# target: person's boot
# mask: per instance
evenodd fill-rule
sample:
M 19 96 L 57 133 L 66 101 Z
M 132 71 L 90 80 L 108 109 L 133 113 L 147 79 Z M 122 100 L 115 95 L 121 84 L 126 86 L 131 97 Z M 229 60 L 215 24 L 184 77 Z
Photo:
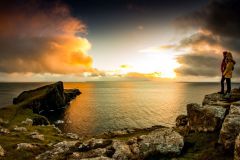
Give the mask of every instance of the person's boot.
M 224 91 L 219 91 L 218 94 L 224 94 Z
M 227 99 L 231 97 L 231 94 L 229 93 L 225 93 L 227 94 L 223 97 L 226 98 L 227 98 Z

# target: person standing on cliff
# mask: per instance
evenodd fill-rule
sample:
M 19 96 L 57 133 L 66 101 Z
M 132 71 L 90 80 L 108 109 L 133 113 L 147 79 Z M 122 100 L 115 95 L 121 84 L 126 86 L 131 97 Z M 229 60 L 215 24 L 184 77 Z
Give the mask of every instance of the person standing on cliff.
M 225 79 L 223 75 L 224 71 L 226 68 L 226 59 L 227 51 L 224 51 L 223 54 L 223 59 L 221 65 L 221 71 L 222 75 L 221 82 L 221 91 L 217 93 L 224 94 L 224 83 Z
M 221 92 L 224 93 L 224 81 L 226 80 L 227 85 L 227 89 L 225 98 L 229 98 L 230 97 L 231 87 L 231 82 L 232 74 L 234 67 L 235 63 L 236 63 L 233 59 L 231 52 L 226 52 L 225 55 L 226 57 L 225 58 L 226 68 L 225 66 L 224 70 L 222 74 L 221 87 Z

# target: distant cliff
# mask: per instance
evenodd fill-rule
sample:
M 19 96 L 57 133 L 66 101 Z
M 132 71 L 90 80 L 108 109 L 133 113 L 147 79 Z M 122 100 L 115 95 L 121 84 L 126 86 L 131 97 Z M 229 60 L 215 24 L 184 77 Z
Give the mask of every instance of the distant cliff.
M 19 96 L 13 99 L 13 104 L 20 104 L 25 107 L 27 108 L 31 108 L 32 109 L 34 113 L 38 113 L 42 111 L 55 110 L 66 106 L 73 99 L 78 95 L 82 94 L 81 93 L 78 89 L 72 89 L 64 90 L 63 83 L 64 82 L 59 82 L 52 84 L 41 87 L 33 90 L 27 91 L 22 92 Z

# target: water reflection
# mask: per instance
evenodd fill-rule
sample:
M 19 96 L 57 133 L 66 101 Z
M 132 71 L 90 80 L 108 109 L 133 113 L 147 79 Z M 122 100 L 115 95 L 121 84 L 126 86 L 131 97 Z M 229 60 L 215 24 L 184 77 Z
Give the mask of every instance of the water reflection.
M 170 83 L 148 82 L 88 82 L 86 83 L 65 83 L 65 88 L 79 88 L 83 93 L 74 100 L 64 114 L 65 121 L 73 122 L 65 125 L 65 130 L 69 132 L 73 132 L 84 135 L 85 134 L 94 134 L 103 132 L 107 130 L 115 130 L 127 127 L 136 128 L 148 127 L 161 124 L 166 126 L 170 126 L 174 125 L 175 119 L 178 115 L 186 113 L 186 104 L 194 102 L 201 103 L 204 95 L 218 90 L 219 86 L 217 83 Z

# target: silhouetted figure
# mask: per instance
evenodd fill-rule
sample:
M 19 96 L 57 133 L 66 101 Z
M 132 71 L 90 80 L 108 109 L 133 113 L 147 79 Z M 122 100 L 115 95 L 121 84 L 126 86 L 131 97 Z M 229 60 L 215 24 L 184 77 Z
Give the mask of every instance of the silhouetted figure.
M 227 85 L 226 98 L 230 97 L 231 87 L 231 82 L 232 74 L 234 67 L 235 63 L 236 63 L 233 59 L 232 54 L 229 52 L 225 52 L 227 51 L 223 52 L 224 57 L 221 67 L 222 71 L 221 88 L 221 92 L 219 93 L 224 94 L 224 81 L 226 80 Z
M 222 75 L 221 82 L 221 91 L 217 93 L 224 94 L 224 83 L 225 79 L 223 75 L 224 72 L 226 68 L 226 63 L 227 65 L 226 60 L 227 51 L 224 51 L 223 54 L 223 59 L 221 65 L 221 71 Z

